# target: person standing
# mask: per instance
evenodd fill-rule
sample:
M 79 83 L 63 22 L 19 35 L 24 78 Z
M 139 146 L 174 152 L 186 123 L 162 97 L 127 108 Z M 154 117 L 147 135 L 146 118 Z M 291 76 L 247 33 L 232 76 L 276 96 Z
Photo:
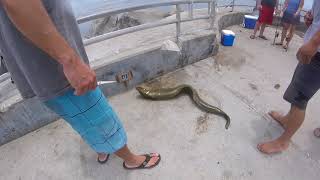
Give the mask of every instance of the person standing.
M 269 112 L 269 115 L 282 126 L 285 131 L 280 137 L 272 141 L 258 144 L 258 149 L 262 152 L 268 154 L 276 153 L 284 151 L 289 147 L 289 143 L 293 136 L 301 126 L 305 118 L 306 109 L 308 102 L 312 97 L 320 88 L 320 0 L 314 0 L 312 9 L 305 17 L 306 25 L 309 26 L 304 39 L 304 44 L 299 49 L 296 56 L 299 61 L 290 84 L 284 95 L 284 99 L 291 104 L 291 109 L 286 115 L 282 115 L 278 112 L 274 111 Z M 318 135 L 320 129 L 315 129 L 314 134 Z
M 280 42 L 276 43 L 276 45 L 280 45 L 283 46 L 284 49 L 287 49 L 291 40 L 292 40 L 295 31 L 296 25 L 298 25 L 300 22 L 300 14 L 302 9 L 304 5 L 304 0 L 286 0 L 284 4 L 283 12 L 283 16 L 281 20 L 283 26 L 281 40 Z M 284 40 L 286 40 L 286 44 L 284 44 Z M 288 32 L 289 30 L 289 34 Z
M 262 39 L 267 40 L 267 38 L 263 35 L 264 33 L 265 28 L 267 24 L 270 25 L 272 25 L 273 19 L 273 15 L 276 8 L 277 10 L 278 4 L 278 0 L 261 0 L 261 4 L 259 7 L 259 17 L 256 23 L 253 34 L 249 37 L 252 39 L 254 39 L 256 38 L 256 34 L 260 28 L 260 31 L 258 38 L 259 37 Z
M 96 74 L 89 66 L 89 61 L 83 45 L 79 29 L 68 0 L 0 0 L 0 49 L 3 54 L 6 65 L 17 87 L 24 98 L 30 98 L 36 96 L 50 109 L 55 112 L 68 122 L 72 127 L 98 155 L 97 159 L 99 163 L 104 163 L 108 160 L 109 154 L 114 153 L 124 160 L 123 167 L 127 169 L 153 168 L 160 162 L 160 154 L 156 153 L 152 153 L 144 155 L 138 155 L 131 152 L 127 145 L 127 137 L 122 124 L 105 97 L 101 90 L 97 86 Z

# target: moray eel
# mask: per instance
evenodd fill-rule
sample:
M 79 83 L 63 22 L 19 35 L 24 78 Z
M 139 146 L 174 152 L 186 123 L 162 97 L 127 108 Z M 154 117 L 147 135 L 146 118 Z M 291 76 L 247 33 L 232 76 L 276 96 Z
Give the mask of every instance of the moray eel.
M 215 114 L 223 117 L 226 119 L 226 123 L 225 128 L 228 129 L 230 125 L 230 117 L 223 111 L 217 107 L 211 105 L 202 100 L 194 88 L 193 88 L 189 85 L 184 84 L 171 88 L 154 88 L 138 86 L 136 89 L 144 98 L 154 100 L 165 100 L 172 99 L 178 96 L 179 94 L 184 93 L 188 94 L 196 105 L 202 110 L 206 112 Z

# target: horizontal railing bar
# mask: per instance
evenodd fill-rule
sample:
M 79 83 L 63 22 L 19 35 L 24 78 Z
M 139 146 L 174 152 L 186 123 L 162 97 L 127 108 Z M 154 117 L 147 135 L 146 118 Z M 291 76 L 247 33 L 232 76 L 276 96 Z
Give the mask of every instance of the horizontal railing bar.
M 174 18 L 174 20 L 163 20 L 159 22 L 151 23 L 144 24 L 136 26 L 123 29 L 108 33 L 101 35 L 88 39 L 84 40 L 84 44 L 87 45 L 88 45 L 112 38 L 126 34 L 142 30 L 163 26 L 176 23 L 177 22 Z
M 237 5 L 234 5 L 234 7 L 257 7 L 254 5 L 248 5 L 241 4 Z M 217 7 L 219 8 L 224 7 L 232 7 L 232 5 L 218 5 Z
M 169 20 L 165 21 L 163 20 L 159 22 L 153 23 L 149 23 L 123 29 L 117 31 L 111 32 L 88 39 L 84 40 L 84 44 L 86 45 L 90 45 L 99 42 L 109 39 L 126 34 L 142 30 L 144 30 L 161 26 L 177 23 L 177 20 L 175 19 L 173 20 Z M 204 15 L 206 16 L 202 16 L 191 18 L 186 18 L 181 20 L 181 22 L 187 22 L 195 20 L 208 19 L 211 17 L 208 15 Z
M 181 1 L 165 2 L 153 3 L 149 4 L 139 5 L 134 6 L 125 8 L 120 8 L 118 9 L 105 11 L 90 15 L 83 17 L 78 18 L 77 20 L 78 24 L 84 23 L 89 21 L 105 17 L 111 15 L 118 14 L 126 12 L 144 9 L 157 7 L 174 5 L 183 4 L 191 4 L 192 2 L 193 1 L 187 0 L 179 0 Z M 192 3 L 208 3 L 212 1 L 213 0 L 196 0 Z
M 211 17 L 208 15 L 204 15 L 206 16 L 200 16 L 192 18 L 182 19 L 181 22 L 187 22 L 195 20 L 208 19 Z

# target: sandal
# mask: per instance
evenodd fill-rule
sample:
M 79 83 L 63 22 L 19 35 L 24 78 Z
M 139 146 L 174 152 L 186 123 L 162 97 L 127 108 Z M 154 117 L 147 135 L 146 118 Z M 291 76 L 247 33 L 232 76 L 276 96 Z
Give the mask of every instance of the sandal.
M 282 46 L 284 44 L 280 42 L 274 44 L 277 45 Z
M 156 155 L 156 153 L 150 153 L 152 154 L 148 154 L 142 155 L 146 157 L 145 161 L 139 166 L 137 167 L 127 167 L 124 161 L 123 163 L 123 167 L 128 170 L 143 169 L 150 169 L 158 165 L 161 160 L 161 158 L 160 154 L 157 154 L 159 156 L 153 156 Z M 152 165 L 147 167 L 146 166 L 153 157 L 159 157 L 159 158 L 156 163 Z
M 286 37 L 285 39 L 287 42 L 291 40 L 291 38 L 290 37 Z
M 253 35 L 250 36 L 251 39 L 255 39 L 255 36 Z
M 316 128 L 313 133 L 314 133 L 314 136 L 318 138 L 320 138 L 320 128 Z
M 264 40 L 268 40 L 264 35 L 260 35 L 257 37 L 259 37 Z
M 99 155 L 97 158 L 97 162 L 101 163 L 99 164 L 104 164 L 108 161 L 110 154 L 107 154 L 107 155 L 106 159 L 102 161 L 102 160 L 99 159 Z

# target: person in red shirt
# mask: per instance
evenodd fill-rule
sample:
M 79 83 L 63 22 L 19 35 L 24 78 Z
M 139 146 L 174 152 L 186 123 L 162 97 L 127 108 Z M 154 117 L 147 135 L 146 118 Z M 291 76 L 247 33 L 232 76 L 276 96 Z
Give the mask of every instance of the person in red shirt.
M 278 6 L 278 0 L 262 0 L 260 5 L 259 8 L 260 14 L 259 12 L 259 17 L 257 22 L 253 33 L 250 37 L 251 39 L 255 39 L 257 31 L 260 29 L 260 33 L 258 37 L 263 38 L 261 39 L 267 40 L 267 38 L 263 35 L 266 25 L 272 25 L 273 18 L 273 14 L 275 10 Z

